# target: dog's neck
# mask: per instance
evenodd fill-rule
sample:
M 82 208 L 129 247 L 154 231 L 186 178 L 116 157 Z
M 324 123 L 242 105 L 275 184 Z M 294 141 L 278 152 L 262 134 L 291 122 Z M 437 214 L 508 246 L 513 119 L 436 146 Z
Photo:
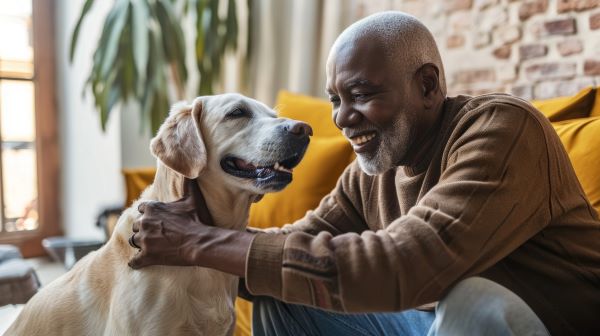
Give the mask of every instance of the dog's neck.
M 205 200 L 214 222 L 215 226 L 237 230 L 242 230 L 246 227 L 249 215 L 250 207 L 256 196 L 246 191 L 242 191 L 237 188 L 233 188 L 223 183 L 214 183 L 219 180 L 209 172 L 204 172 L 197 180 Z M 147 194 L 147 198 L 154 199 L 163 202 L 170 202 L 175 201 L 181 198 L 183 194 L 183 189 L 184 177 L 159 162 L 152 190 Z

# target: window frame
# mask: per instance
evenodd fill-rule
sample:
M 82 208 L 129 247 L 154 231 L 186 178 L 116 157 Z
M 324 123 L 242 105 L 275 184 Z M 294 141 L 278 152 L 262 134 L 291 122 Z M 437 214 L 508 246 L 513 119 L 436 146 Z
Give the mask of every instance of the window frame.
M 60 207 L 61 190 L 60 177 L 60 151 L 58 133 L 58 118 L 56 105 L 55 76 L 55 0 L 32 0 L 33 51 L 34 73 L 32 81 L 34 86 L 35 131 L 36 135 L 35 141 L 38 183 L 38 203 L 39 227 L 34 231 L 0 232 L 0 244 L 13 244 L 19 247 L 22 254 L 26 257 L 40 256 L 45 254 L 41 242 L 45 237 L 62 235 Z

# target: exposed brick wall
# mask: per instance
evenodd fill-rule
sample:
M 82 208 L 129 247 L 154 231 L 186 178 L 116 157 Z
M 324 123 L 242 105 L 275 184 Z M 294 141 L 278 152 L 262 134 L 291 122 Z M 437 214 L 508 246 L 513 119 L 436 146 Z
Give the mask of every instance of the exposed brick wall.
M 540 99 L 552 97 L 570 95 L 589 85 L 600 85 L 600 0 L 367 0 L 355 0 L 360 15 L 366 15 L 383 10 L 400 10 L 414 15 L 423 21 L 434 34 L 444 61 L 449 95 L 462 93 L 475 94 L 490 92 L 509 92 L 527 99 Z

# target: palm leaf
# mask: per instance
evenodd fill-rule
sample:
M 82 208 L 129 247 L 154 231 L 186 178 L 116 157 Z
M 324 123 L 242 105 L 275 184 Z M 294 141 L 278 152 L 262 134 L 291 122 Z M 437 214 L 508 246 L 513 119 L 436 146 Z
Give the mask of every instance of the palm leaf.
M 116 71 L 112 71 L 106 79 L 106 85 L 99 85 L 98 90 L 96 97 L 96 103 L 99 107 L 100 117 L 101 126 L 103 131 L 106 131 L 106 126 L 111 110 L 114 105 L 114 102 L 111 106 L 110 92 L 115 82 L 117 75 Z
M 93 4 L 94 0 L 86 0 L 79 18 L 76 24 L 72 37 L 70 48 L 69 56 L 69 60 L 72 64 L 73 60 L 74 54 L 77 43 L 82 22 L 85 17 L 91 8 Z
M 114 66 L 114 62 L 117 55 L 121 34 L 127 22 L 130 5 L 129 0 L 118 0 L 114 8 L 110 11 L 116 13 L 114 23 L 109 30 L 105 45 L 99 46 L 104 48 L 105 50 L 100 72 L 102 76 L 107 76 L 110 69 Z
M 142 0 L 132 0 L 131 4 L 132 4 L 131 12 L 132 18 L 131 17 L 132 24 L 131 37 L 137 46 L 133 49 L 133 56 L 139 84 L 145 82 L 149 53 L 149 33 L 148 29 L 149 11 L 147 3 Z

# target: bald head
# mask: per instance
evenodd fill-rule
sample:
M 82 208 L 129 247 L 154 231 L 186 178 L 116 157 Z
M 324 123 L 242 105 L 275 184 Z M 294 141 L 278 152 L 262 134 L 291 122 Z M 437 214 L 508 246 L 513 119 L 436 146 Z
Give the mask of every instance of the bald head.
M 340 50 L 349 47 L 359 45 L 365 45 L 365 41 L 372 45 L 376 45 L 383 53 L 389 65 L 405 73 L 412 74 L 426 64 L 432 64 L 436 66 L 439 72 L 439 87 L 442 93 L 446 95 L 446 85 L 442 61 L 435 41 L 431 33 L 419 20 L 412 16 L 398 11 L 389 11 L 371 15 L 354 23 L 343 31 L 331 48 L 327 63 L 328 68 L 334 62 Z

